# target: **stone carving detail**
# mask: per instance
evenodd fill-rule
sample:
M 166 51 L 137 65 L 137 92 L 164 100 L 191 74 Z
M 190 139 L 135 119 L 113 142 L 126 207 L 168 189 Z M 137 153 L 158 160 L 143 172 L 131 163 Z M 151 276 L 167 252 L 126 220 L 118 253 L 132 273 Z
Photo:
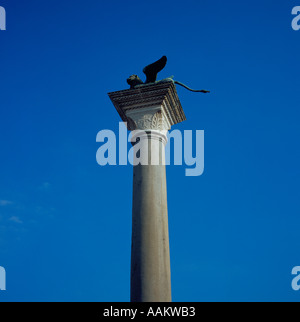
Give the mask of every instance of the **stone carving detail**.
M 131 130 L 160 130 L 158 131 L 168 130 L 168 126 L 165 121 L 161 111 L 158 111 L 154 113 L 149 112 L 146 114 L 137 113 L 133 113 L 129 115 L 127 115 L 127 119 L 129 120 L 128 125 L 128 129 Z
M 137 126 L 136 122 L 146 114 L 154 115 L 161 110 L 162 120 L 160 126 L 156 123 L 151 126 L 161 128 L 162 127 L 165 131 L 170 129 L 172 125 L 177 124 L 187 119 L 186 118 L 178 97 L 174 83 L 167 82 L 169 83 L 162 83 L 154 85 L 149 85 L 136 89 L 132 89 L 109 93 L 109 95 L 122 120 L 127 123 L 128 130 L 133 130 Z M 128 118 L 131 118 L 133 122 L 129 121 Z
M 137 123 L 137 128 L 140 129 L 152 129 L 152 123 L 153 115 L 151 114 L 147 114 L 143 115 L 140 119 L 138 119 L 136 123 Z
M 159 112 L 155 113 L 152 119 L 152 121 L 151 128 L 159 130 L 164 130 L 164 128 L 163 119 L 162 114 L 160 110 Z

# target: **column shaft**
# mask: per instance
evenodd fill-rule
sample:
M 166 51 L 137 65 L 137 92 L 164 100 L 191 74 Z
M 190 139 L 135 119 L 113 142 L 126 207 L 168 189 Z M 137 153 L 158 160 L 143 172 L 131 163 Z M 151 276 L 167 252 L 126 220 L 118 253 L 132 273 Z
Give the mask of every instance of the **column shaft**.
M 160 156 L 160 162 L 155 165 L 136 165 L 133 169 L 133 198 L 132 221 L 132 242 L 131 265 L 131 302 L 167 302 L 171 301 L 171 289 L 170 266 L 168 220 L 167 199 L 165 161 L 165 141 L 156 135 L 154 137 L 148 133 L 147 138 L 142 138 L 143 143 L 148 145 L 149 157 L 149 161 L 158 158 L 152 158 L 153 154 Z

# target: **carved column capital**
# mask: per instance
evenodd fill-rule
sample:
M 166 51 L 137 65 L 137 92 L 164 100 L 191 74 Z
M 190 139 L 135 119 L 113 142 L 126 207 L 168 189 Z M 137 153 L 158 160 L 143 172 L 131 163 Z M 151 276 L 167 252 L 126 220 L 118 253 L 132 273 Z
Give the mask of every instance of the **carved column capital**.
M 170 130 L 171 126 L 186 120 L 186 118 L 177 94 L 175 85 L 171 82 L 167 82 L 165 83 L 155 84 L 134 89 L 113 92 L 108 94 L 122 119 L 126 123 L 129 130 L 147 130 L 166 131 Z
M 171 127 L 168 121 L 161 108 L 160 107 L 156 108 L 139 109 L 126 111 L 126 115 L 128 120 L 128 128 L 131 130 L 144 130 L 142 131 L 151 130 L 164 131 L 168 131 Z

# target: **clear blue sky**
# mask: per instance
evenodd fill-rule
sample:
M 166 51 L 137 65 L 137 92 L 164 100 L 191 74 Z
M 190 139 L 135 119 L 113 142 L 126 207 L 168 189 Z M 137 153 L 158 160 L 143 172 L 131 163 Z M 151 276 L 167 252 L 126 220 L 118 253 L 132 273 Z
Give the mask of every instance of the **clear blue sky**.
M 184 167 L 172 166 L 167 167 L 172 286 L 173 301 L 300 301 L 300 293 L 291 289 L 292 267 L 300 265 L 300 244 L 299 143 L 300 33 L 291 28 L 291 11 L 300 1 L 280 0 L 225 1 L 197 0 L 105 1 L 1 0 L 0 4 L 7 10 L 7 31 L 0 31 L 0 109 L 0 128 L 1 148 L 0 171 L 0 263 L 7 271 L 7 291 L 0 293 L 0 301 L 129 301 L 131 226 L 132 166 L 100 167 L 96 162 L 96 134 L 103 129 L 118 130 L 119 117 L 108 97 L 107 92 L 129 88 L 125 79 L 132 74 L 142 75 L 142 67 L 166 54 L 169 62 L 159 78 L 175 75 L 176 79 L 193 87 L 211 89 L 210 95 L 196 94 L 177 88 L 188 121 L 173 128 L 205 131 L 205 173 L 199 177 L 185 177 Z

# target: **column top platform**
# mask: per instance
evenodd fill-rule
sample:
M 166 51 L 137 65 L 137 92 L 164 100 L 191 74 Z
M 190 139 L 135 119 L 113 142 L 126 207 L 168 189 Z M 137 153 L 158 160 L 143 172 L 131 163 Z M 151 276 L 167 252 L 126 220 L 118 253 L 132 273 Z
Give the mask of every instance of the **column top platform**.
M 177 94 L 176 88 L 173 82 L 164 82 L 160 83 L 146 85 L 133 89 L 124 90 L 108 93 L 110 98 L 122 120 L 130 125 L 131 119 L 127 116 L 136 112 L 142 113 L 143 110 L 147 111 L 158 108 L 164 114 L 167 119 L 167 123 L 171 126 L 186 120 L 186 117 Z

